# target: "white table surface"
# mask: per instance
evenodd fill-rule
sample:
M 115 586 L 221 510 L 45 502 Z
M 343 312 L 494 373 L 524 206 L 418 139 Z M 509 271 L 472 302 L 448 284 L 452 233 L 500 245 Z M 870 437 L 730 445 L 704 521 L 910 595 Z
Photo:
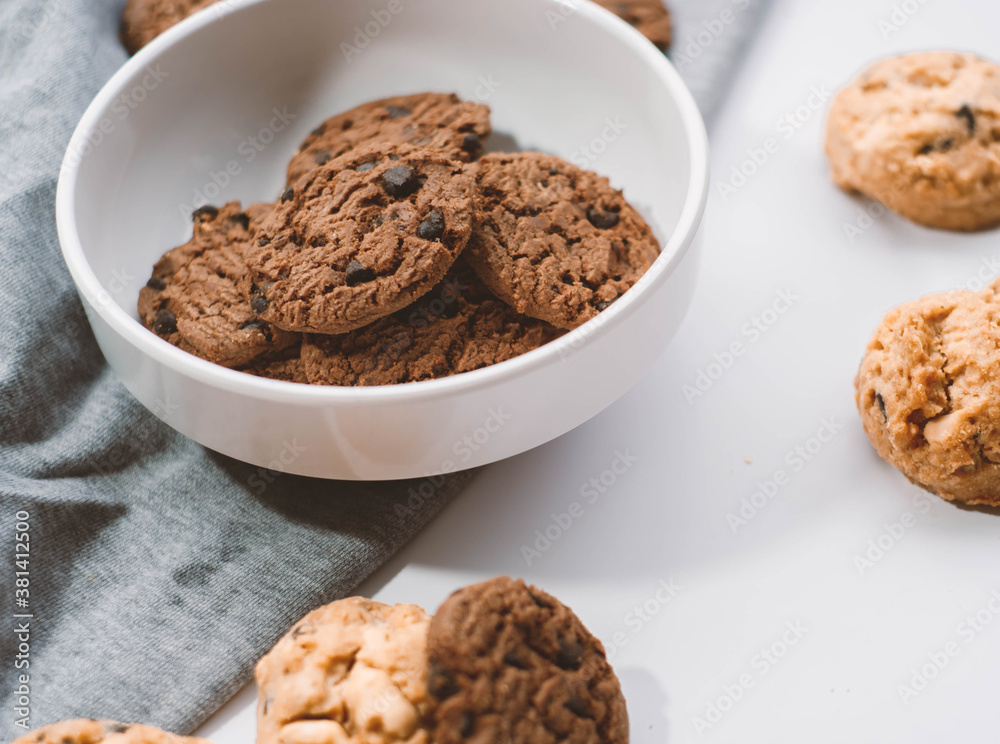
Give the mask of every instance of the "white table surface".
M 433 610 L 453 588 L 504 573 L 525 577 L 569 603 L 609 647 L 628 700 L 634 742 L 1000 742 L 1000 515 L 957 508 L 925 494 L 876 457 L 862 431 L 854 406 L 852 380 L 866 341 L 882 313 L 898 302 L 1000 273 L 1000 232 L 964 235 L 926 230 L 888 214 L 850 242 L 844 232 L 868 203 L 845 196 L 831 185 L 821 147 L 826 104 L 794 128 L 776 123 L 809 103 L 811 90 L 835 91 L 874 58 L 909 51 L 954 47 L 1000 59 L 1000 4 L 986 0 L 899 0 L 915 14 L 885 38 L 895 3 L 889 0 L 776 0 L 712 128 L 713 189 L 704 228 L 703 263 L 695 301 L 684 327 L 652 371 L 628 395 L 590 423 L 540 449 L 485 469 L 467 491 L 406 549 L 360 588 L 385 603 L 414 602 Z M 253 742 L 255 691 L 250 686 L 199 731 L 218 744 Z M 733 195 L 721 196 L 716 184 L 771 137 L 777 143 L 767 160 Z M 745 351 L 691 404 L 683 390 L 736 340 Z M 576 501 L 583 513 L 529 564 L 521 551 Z M 619 451 L 637 459 L 593 503 L 581 492 L 589 480 L 612 466 Z M 784 481 L 735 532 L 728 517 L 780 470 Z M 794 296 L 784 313 L 763 313 L 784 292 Z M 674 50 L 681 52 L 693 32 L 682 28 Z M 750 330 L 756 317 L 766 332 Z

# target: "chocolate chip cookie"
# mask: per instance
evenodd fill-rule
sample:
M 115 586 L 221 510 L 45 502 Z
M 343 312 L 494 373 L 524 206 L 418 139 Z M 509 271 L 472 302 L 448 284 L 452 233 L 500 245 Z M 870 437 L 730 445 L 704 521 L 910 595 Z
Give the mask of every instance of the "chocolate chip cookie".
M 490 154 L 481 159 L 477 172 L 476 223 L 465 256 L 487 286 L 520 313 L 541 319 L 561 328 L 572 329 L 592 318 L 623 295 L 655 261 L 660 246 L 649 227 L 607 179 L 550 155 L 529 152 L 514 154 Z
M 426 744 L 430 741 L 425 722 L 428 709 L 426 643 L 430 617 L 416 605 L 391 606 L 357 597 L 334 602 L 307 614 L 258 662 L 255 675 L 259 692 L 257 744 Z
M 457 591 L 443 603 L 430 623 L 427 646 L 430 663 L 428 686 L 432 701 L 432 740 L 437 744 L 458 744 L 462 742 L 504 742 L 508 744 L 555 744 L 563 741 L 578 744 L 627 744 L 629 735 L 626 705 L 617 679 L 606 659 L 602 644 L 590 634 L 573 612 L 554 598 L 518 580 L 502 577 Z
M 140 724 L 126 724 L 105 720 L 83 719 L 72 719 L 49 725 L 29 733 L 15 740 L 12 744 L 210 744 L 205 739 L 179 736 L 153 727 Z
M 370 386 L 403 383 L 449 376 L 495 364 L 539 347 L 564 333 L 543 321 L 520 315 L 505 303 L 495 298 L 460 257 L 441 283 L 412 305 L 360 329 L 341 335 L 306 335 L 302 355 L 308 380 L 313 384 Z
M 668 9 L 661 0 L 594 0 L 600 5 L 614 13 L 640 31 L 664 53 L 668 52 L 672 39 L 672 20 Z
M 151 277 L 139 294 L 139 315 L 146 327 L 171 343 L 206 360 L 228 367 L 237 367 L 247 364 L 260 355 L 280 350 L 297 343 L 299 336 L 274 327 L 260 318 L 251 305 L 238 291 L 237 284 L 246 272 L 244 252 L 258 225 L 273 210 L 273 205 L 255 204 L 243 210 L 238 202 L 231 202 L 220 208 L 205 206 L 195 211 L 193 237 L 189 242 L 166 253 L 156 264 Z
M 304 174 L 357 147 L 379 142 L 415 145 L 443 151 L 451 159 L 472 162 L 481 156 L 491 131 L 490 110 L 486 105 L 462 101 L 454 94 L 422 93 L 384 99 L 364 104 L 325 121 L 305 139 L 289 165 L 287 176 L 289 185 L 295 184 Z
M 826 146 L 834 181 L 845 191 L 867 195 L 915 222 L 932 227 L 966 231 L 983 229 L 1000 224 L 1000 65 L 969 54 L 930 52 L 886 59 L 874 64 L 835 97 L 827 123 Z
M 895 308 L 886 315 L 871 338 L 856 378 L 856 401 L 865 431 L 878 453 L 913 482 L 946 499 L 972 504 L 1000 505 L 1000 295 L 999 283 L 982 292 L 954 291 L 931 295 Z
M 463 173 L 462 164 L 430 149 L 382 144 L 354 151 L 316 169 L 283 193 L 273 213 L 262 223 L 246 254 L 248 272 L 240 286 L 254 311 L 265 320 L 285 330 L 318 333 L 346 333 L 402 309 L 440 282 L 468 241 L 472 223 L 473 178 Z
M 195 12 L 215 3 L 218 0 L 128 0 L 123 12 L 120 34 L 121 40 L 129 54 L 134 54 L 158 35 Z

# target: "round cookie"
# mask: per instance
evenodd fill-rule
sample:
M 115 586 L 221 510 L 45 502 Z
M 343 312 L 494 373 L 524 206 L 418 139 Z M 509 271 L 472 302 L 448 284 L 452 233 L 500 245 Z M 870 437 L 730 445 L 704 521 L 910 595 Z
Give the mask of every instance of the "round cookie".
M 12 744 L 210 744 L 205 739 L 179 736 L 153 727 L 140 724 L 125 724 L 107 720 L 83 719 L 74 719 L 60 722 L 38 729 L 14 740 Z
M 490 109 L 486 105 L 462 101 L 454 94 L 423 93 L 384 99 L 364 104 L 326 120 L 305 139 L 288 166 L 287 183 L 293 185 L 305 174 L 355 148 L 377 142 L 414 145 L 440 150 L 453 159 L 468 162 L 478 159 L 483 153 L 486 141 L 491 134 Z
M 561 328 L 572 329 L 596 316 L 629 289 L 655 261 L 659 248 L 651 229 L 608 180 L 553 156 L 532 152 L 513 154 L 490 154 L 481 159 L 477 171 L 476 225 L 465 256 L 487 286 L 520 313 L 541 319 Z
M 493 297 L 460 257 L 441 283 L 410 306 L 360 329 L 341 335 L 306 335 L 302 355 L 308 380 L 314 384 L 367 386 L 397 384 L 444 377 L 485 367 L 520 355 L 547 343 L 563 333 L 543 321 L 519 315 L 505 303 Z
M 134 54 L 164 31 L 197 11 L 214 4 L 218 0 L 128 0 L 122 15 L 120 38 L 129 54 Z
M 1000 505 L 1000 301 L 996 285 L 980 292 L 955 291 L 931 295 L 895 308 L 885 316 L 868 345 L 855 382 L 856 401 L 865 431 L 878 453 L 918 485 L 946 499 L 972 504 Z
M 567 741 L 576 744 L 627 744 L 629 736 L 627 710 L 618 680 L 607 661 L 602 644 L 590 634 L 573 612 L 554 598 L 519 580 L 501 577 L 457 591 L 443 603 L 432 620 L 427 643 L 430 665 L 428 686 L 432 699 L 432 740 L 437 744 L 504 742 L 508 744 L 554 744 Z
M 668 52 L 672 39 L 672 20 L 668 9 L 661 0 L 594 0 L 598 4 L 614 13 L 640 31 L 664 53 Z
M 440 281 L 465 246 L 471 233 L 474 180 L 462 172 L 462 165 L 433 150 L 382 144 L 352 152 L 313 171 L 284 193 L 273 213 L 263 221 L 246 254 L 248 272 L 239 286 L 255 311 L 265 320 L 287 330 L 318 333 L 346 333 L 404 308 Z
M 258 662 L 255 674 L 259 692 L 257 744 L 429 744 L 429 734 L 424 724 L 428 708 L 426 643 L 430 617 L 417 605 L 388 605 L 357 597 L 334 602 L 308 613 Z
M 238 367 L 248 363 L 259 355 L 288 347 L 298 341 L 297 335 L 275 328 L 259 318 L 236 287 L 246 270 L 243 253 L 258 224 L 273 210 L 273 205 L 253 204 L 244 212 L 238 202 L 231 202 L 220 208 L 205 206 L 195 211 L 193 237 L 189 242 L 166 253 L 156 264 L 150 279 L 139 295 L 139 315 L 145 326 L 171 343 L 206 360 L 228 367 Z
M 932 227 L 967 231 L 983 229 L 1000 224 L 1000 65 L 969 54 L 930 52 L 886 59 L 874 64 L 835 97 L 827 122 L 826 149 L 835 183 L 846 191 L 863 193 L 915 222 Z

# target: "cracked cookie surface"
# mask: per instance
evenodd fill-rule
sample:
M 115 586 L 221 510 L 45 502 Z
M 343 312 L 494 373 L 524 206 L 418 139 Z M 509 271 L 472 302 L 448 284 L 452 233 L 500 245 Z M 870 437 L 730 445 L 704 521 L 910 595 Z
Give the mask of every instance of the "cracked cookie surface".
M 860 192 L 919 224 L 946 229 L 979 230 L 1000 224 L 1000 65 L 969 54 L 930 52 L 886 59 L 874 64 L 835 97 L 827 122 L 826 149 L 835 183 L 848 192 Z
M 346 333 L 404 308 L 439 282 L 465 247 L 471 232 L 474 180 L 463 172 L 463 165 L 434 150 L 381 144 L 357 150 L 318 168 L 284 192 L 272 214 L 264 220 L 246 252 L 248 271 L 239 288 L 262 319 L 286 330 L 317 333 Z
M 441 151 L 451 159 L 472 162 L 481 156 L 491 132 L 490 109 L 485 105 L 461 100 L 454 94 L 422 93 L 413 95 L 392 97 L 364 104 L 326 120 L 305 139 L 288 166 L 287 183 L 292 186 L 306 173 L 360 146 L 371 143 L 409 144 Z
M 155 265 L 150 279 L 140 291 L 138 306 L 140 318 L 147 328 L 174 345 L 204 359 L 228 367 L 238 367 L 249 363 L 260 355 L 281 350 L 298 342 L 299 336 L 279 329 L 262 320 L 238 290 L 237 285 L 246 271 L 245 250 L 257 227 L 273 208 L 271 204 L 252 204 L 244 211 L 238 202 L 231 202 L 220 208 L 205 205 L 193 213 L 193 235 L 190 241 L 166 253 Z
M 460 256 L 443 280 L 414 304 L 353 332 L 339 335 L 307 335 L 303 344 L 305 370 L 310 383 L 330 385 L 375 385 L 396 384 L 443 377 L 474 370 L 518 356 L 551 341 L 564 333 L 543 321 L 521 315 L 492 295 Z
M 129 724 L 106 720 L 84 719 L 73 719 L 52 724 L 36 730 L 14 740 L 11 744 L 210 744 L 202 738 L 179 736 L 154 727 L 140 724 Z
M 465 255 L 486 286 L 520 313 L 544 320 L 559 328 L 572 329 L 591 319 L 623 295 L 655 261 L 660 247 L 649 226 L 607 179 L 550 155 L 529 152 L 514 154 L 490 154 L 481 159 L 477 169 L 476 224 Z
M 668 9 L 661 0 L 595 0 L 598 4 L 614 13 L 641 32 L 661 51 L 665 53 L 669 50 L 672 39 L 672 20 Z
M 415 605 L 392 606 L 353 596 L 316 609 L 297 622 L 266 656 L 258 662 L 255 674 L 259 691 L 257 744 L 427 744 L 430 740 L 424 722 L 428 707 L 426 647 L 429 615 Z
M 895 308 L 885 316 L 868 345 L 855 382 L 857 405 L 866 433 L 880 455 L 904 473 L 913 482 L 946 499 L 972 504 L 1000 505 L 1000 295 L 1000 282 L 981 292 L 955 291 L 931 295 Z
M 270 379 L 308 384 L 304 363 L 301 354 L 302 343 L 298 342 L 285 349 L 260 356 L 244 367 L 239 368 L 240 371 L 256 376 Z
M 573 612 L 551 596 L 518 580 L 501 577 L 462 589 L 447 598 L 432 619 L 427 645 L 430 662 L 428 686 L 434 705 L 431 712 L 434 723 L 432 740 L 437 744 L 505 742 L 509 744 L 627 744 L 628 720 L 624 697 L 599 641 L 590 634 Z
M 123 12 L 120 33 L 121 40 L 129 54 L 133 54 L 169 28 L 183 20 L 197 11 L 214 4 L 218 0 L 128 0 Z

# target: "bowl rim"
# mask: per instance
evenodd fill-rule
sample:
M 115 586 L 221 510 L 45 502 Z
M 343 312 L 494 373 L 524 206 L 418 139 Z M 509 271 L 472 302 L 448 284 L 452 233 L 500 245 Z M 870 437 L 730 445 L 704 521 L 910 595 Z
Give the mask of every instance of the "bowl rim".
M 175 44 L 234 13 L 271 0 L 223 0 L 230 6 L 221 14 L 205 7 L 167 30 L 137 52 L 107 81 L 86 109 L 69 142 L 61 165 L 56 194 L 56 224 L 63 257 L 82 300 L 114 331 L 143 354 L 166 367 L 197 382 L 253 398 L 292 403 L 359 405 L 374 402 L 426 401 L 487 387 L 503 379 L 514 379 L 550 363 L 561 361 L 590 339 L 613 331 L 633 308 L 643 303 L 648 294 L 664 283 L 687 254 L 703 218 L 709 190 L 708 139 L 704 121 L 690 92 L 669 60 L 635 28 L 594 2 L 578 2 L 573 11 L 628 45 L 653 70 L 678 107 L 688 143 L 689 176 L 684 204 L 674 229 L 653 265 L 623 297 L 596 317 L 551 342 L 515 358 L 472 371 L 437 379 L 380 386 L 334 386 L 310 385 L 258 377 L 206 361 L 176 347 L 152 333 L 108 295 L 86 258 L 76 225 L 75 210 L 77 180 L 84 157 L 75 157 L 99 124 L 105 109 L 115 100 L 129 80 L 155 62 L 157 57 Z M 533 0 L 543 4 L 564 7 L 566 0 Z

